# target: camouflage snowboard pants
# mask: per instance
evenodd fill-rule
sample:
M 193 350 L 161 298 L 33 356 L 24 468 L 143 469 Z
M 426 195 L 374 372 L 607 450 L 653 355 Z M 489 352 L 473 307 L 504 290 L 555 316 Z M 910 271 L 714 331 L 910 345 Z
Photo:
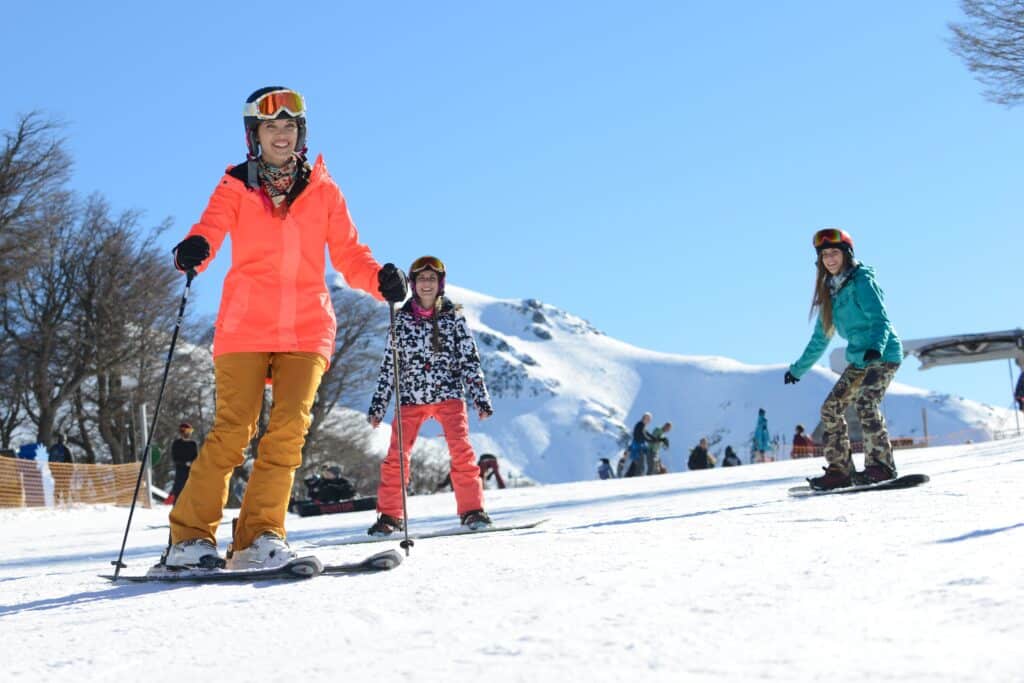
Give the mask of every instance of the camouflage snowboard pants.
M 846 368 L 822 405 L 821 416 L 823 427 L 824 456 L 828 464 L 837 466 L 846 474 L 852 473 L 854 469 L 847 422 L 844 415 L 846 408 L 853 403 L 861 424 L 864 444 L 865 466 L 878 462 L 895 470 L 891 446 L 884 418 L 879 409 L 882 400 L 899 367 L 898 363 L 880 363 L 858 368 L 851 365 Z

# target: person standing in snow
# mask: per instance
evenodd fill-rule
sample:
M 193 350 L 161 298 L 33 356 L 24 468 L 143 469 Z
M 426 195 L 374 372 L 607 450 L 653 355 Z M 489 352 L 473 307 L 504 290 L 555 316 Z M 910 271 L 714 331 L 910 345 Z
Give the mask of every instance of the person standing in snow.
M 604 480 L 616 478 L 615 473 L 610 463 L 610 458 L 600 458 L 600 463 L 597 469 L 597 474 L 599 479 Z
M 789 367 L 784 378 L 785 384 L 795 384 L 823 354 L 833 334 L 837 333 L 848 342 L 845 354 L 848 365 L 823 403 L 821 410 L 824 454 L 827 464 L 824 475 L 808 479 L 811 488 L 826 490 L 858 484 L 884 481 L 896 477 L 897 473 L 886 425 L 879 406 L 903 359 L 902 344 L 886 313 L 883 290 L 875 282 L 874 270 L 854 259 L 854 241 L 848 233 L 836 228 L 824 228 L 813 236 L 813 245 L 818 254 L 816 280 L 811 312 L 817 314 L 814 332 L 801 357 Z M 855 471 L 844 412 L 850 403 L 854 405 L 862 426 L 865 454 L 864 471 Z
M 202 272 L 215 256 L 226 236 L 231 235 L 232 264 L 224 282 L 213 347 L 216 390 L 215 421 L 170 514 L 171 544 L 163 559 L 167 567 L 225 566 L 217 553 L 215 536 L 227 498 L 230 475 L 242 463 L 261 410 L 265 383 L 273 383 L 273 405 L 241 507 L 227 561 L 228 568 L 271 567 L 284 564 L 296 556 L 286 543 L 285 517 L 318 386 L 335 347 L 336 320 L 325 280 L 325 246 L 333 264 L 350 285 L 383 300 L 400 301 L 406 296 L 406 278 L 392 263 L 381 267 L 360 239 L 343 196 L 320 157 L 310 166 L 306 156 L 306 105 L 300 93 L 276 85 L 255 91 L 245 101 L 243 119 L 248 151 L 247 160 L 226 170 L 199 221 L 173 251 L 178 270 Z
M 1024 411 L 1024 360 L 1018 357 L 1016 361 L 1018 367 L 1022 369 L 1015 387 L 1015 397 L 1019 410 Z
M 706 438 L 701 438 L 698 445 L 692 449 L 688 460 L 688 469 L 693 470 L 708 469 L 713 468 L 715 463 L 714 458 L 708 451 L 708 442 Z
M 727 446 L 724 455 L 722 462 L 722 467 L 738 466 L 742 465 L 742 461 L 731 446 Z
M 627 448 L 622 453 L 616 463 L 616 478 L 623 478 L 628 470 L 629 454 L 629 449 Z
M 190 423 L 182 422 L 179 426 L 179 433 L 172 443 L 171 448 L 171 455 L 175 470 L 175 476 L 171 491 L 164 503 L 172 506 L 183 489 L 187 481 L 191 466 L 198 456 L 198 446 L 192 438 L 193 429 Z
M 397 428 L 392 430 L 390 446 L 382 465 L 377 504 L 378 520 L 367 530 L 371 536 L 386 536 L 404 529 L 401 487 L 409 484 L 411 451 L 424 421 L 432 417 L 441 424 L 452 460 L 450 474 L 461 524 L 475 530 L 490 525 L 491 521 L 485 511 L 481 470 L 469 440 L 469 423 L 465 396 L 467 391 L 480 420 L 490 417 L 493 411 L 486 385 L 477 346 L 460 307 L 444 296 L 446 269 L 441 259 L 425 255 L 414 261 L 409 270 L 413 296 L 395 315 L 393 330 L 389 332 L 377 386 L 369 407 L 368 418 L 372 427 L 377 428 L 382 422 L 393 391 L 395 348 L 399 357 L 402 446 L 406 482 L 402 482 Z
M 492 454 L 482 454 L 478 461 L 479 475 L 483 484 L 486 484 L 486 480 L 494 479 L 498 489 L 505 489 L 506 485 L 500 471 L 500 466 L 497 457 Z
M 629 456 L 623 477 L 641 476 L 644 474 L 646 459 L 650 444 L 654 441 L 654 436 L 645 429 L 652 420 L 652 413 L 646 412 L 634 426 L 631 442 L 629 448 Z
M 661 427 L 657 427 L 650 433 L 654 440 L 649 443 L 646 459 L 646 475 L 659 474 L 662 472 L 663 466 L 659 456 L 660 451 L 663 446 L 666 450 L 669 446 L 669 440 L 666 435 L 672 428 L 672 422 L 666 422 Z
M 68 467 L 75 462 L 65 442 L 65 436 L 59 432 L 55 435 L 55 443 L 50 446 L 48 451 L 51 474 L 54 480 L 54 501 L 57 505 L 71 503 L 71 491 L 72 467 Z M 57 467 L 52 467 L 56 463 Z
M 798 424 L 795 429 L 795 433 L 793 437 L 793 445 L 791 455 L 793 459 L 806 457 L 810 457 L 815 455 L 814 451 L 815 445 L 812 439 L 805 434 L 805 429 L 803 425 Z
M 768 458 L 767 453 L 771 448 L 771 441 L 765 411 L 763 408 L 759 409 L 757 422 L 753 437 L 754 462 L 766 462 Z

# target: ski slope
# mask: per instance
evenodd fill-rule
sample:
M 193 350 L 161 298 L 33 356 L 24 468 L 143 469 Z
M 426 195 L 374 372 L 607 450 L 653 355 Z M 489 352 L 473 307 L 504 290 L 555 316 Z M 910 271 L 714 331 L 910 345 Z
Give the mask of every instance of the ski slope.
M 688 453 L 703 436 L 709 438 L 712 452 L 720 459 L 729 444 L 747 460 L 759 408 L 766 408 L 770 434 L 789 441 L 798 422 L 812 432 L 819 422 L 821 405 L 839 376 L 822 365 L 815 366 L 795 387 L 782 383 L 786 367 L 803 352 L 802 342 L 776 365 L 750 365 L 726 357 L 670 354 L 639 348 L 603 334 L 577 315 L 533 299 L 499 299 L 448 283 L 448 295 L 462 307 L 477 342 L 495 410 L 494 416 L 482 422 L 470 415 L 470 438 L 476 452 L 497 455 L 503 472 L 545 483 L 566 483 L 594 477 L 594 461 L 603 456 L 615 463 L 643 412 L 653 413 L 651 428 L 672 421 L 671 448 L 660 453 L 670 472 L 684 471 Z M 932 445 L 985 440 L 1016 425 L 1014 411 L 894 382 L 881 405 L 891 436 L 923 441 L 926 431 Z M 439 428 L 428 421 L 421 433 L 421 443 L 444 449 Z M 379 429 L 376 442 L 380 458 L 385 453 L 391 428 Z M 335 282 L 337 296 L 364 296 L 345 289 Z M 788 447 L 775 454 L 777 458 L 788 458 Z M 386 308 L 380 303 L 381 320 L 386 320 Z M 369 397 L 372 386 L 362 392 Z
M 23 681 L 433 681 L 1021 681 L 1024 671 L 1024 526 L 1024 439 L 896 452 L 901 473 L 927 473 L 933 480 L 917 489 L 795 499 L 785 492 L 822 466 L 820 458 L 615 481 L 593 481 L 486 492 L 488 507 L 497 522 L 549 519 L 535 530 L 420 540 L 405 563 L 390 573 L 286 582 L 199 585 L 111 584 L 97 577 L 117 554 L 127 510 L 107 507 L 0 510 L 0 635 L 4 680 Z M 158 556 L 167 535 L 166 508 L 137 511 L 126 555 L 131 570 L 141 571 Z M 289 517 L 290 541 L 303 548 L 322 538 L 360 533 L 374 518 L 370 512 L 308 518 Z M 422 531 L 452 525 L 455 510 L 451 493 L 409 498 L 412 527 Z M 390 543 L 315 548 L 324 561 L 355 559 Z

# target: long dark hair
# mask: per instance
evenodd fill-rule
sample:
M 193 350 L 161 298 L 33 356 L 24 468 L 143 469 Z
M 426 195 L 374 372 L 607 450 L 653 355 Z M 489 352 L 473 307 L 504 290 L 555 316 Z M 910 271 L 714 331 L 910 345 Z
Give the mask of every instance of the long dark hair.
M 816 313 L 820 317 L 823 330 L 827 336 L 834 332 L 833 311 L 833 304 L 828 281 L 830 274 L 823 262 L 821 252 L 819 252 L 816 264 L 816 272 L 814 292 L 810 313 L 812 319 Z M 840 249 L 843 256 L 843 263 L 840 272 L 850 267 L 850 257 L 846 249 Z

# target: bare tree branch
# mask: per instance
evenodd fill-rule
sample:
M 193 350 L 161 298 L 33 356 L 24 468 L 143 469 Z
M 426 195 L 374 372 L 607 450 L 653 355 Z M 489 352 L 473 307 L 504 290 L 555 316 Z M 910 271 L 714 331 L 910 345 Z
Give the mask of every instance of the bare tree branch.
M 1009 107 L 1024 103 L 1024 0 L 961 0 L 961 9 L 968 18 L 967 22 L 948 24 L 953 36 L 950 42 L 952 51 L 963 59 L 969 69 L 985 87 L 984 96 L 991 101 Z
M 62 126 L 58 123 L 44 118 L 39 112 L 32 112 L 19 117 L 13 130 L 3 132 L 3 144 L 0 148 L 0 289 L 8 282 L 19 278 L 26 269 L 36 264 L 42 256 L 42 236 L 50 231 L 51 205 L 67 205 L 70 201 L 70 192 L 64 187 L 70 175 L 71 161 L 65 149 L 65 140 L 58 136 Z

